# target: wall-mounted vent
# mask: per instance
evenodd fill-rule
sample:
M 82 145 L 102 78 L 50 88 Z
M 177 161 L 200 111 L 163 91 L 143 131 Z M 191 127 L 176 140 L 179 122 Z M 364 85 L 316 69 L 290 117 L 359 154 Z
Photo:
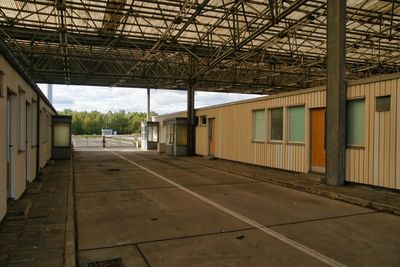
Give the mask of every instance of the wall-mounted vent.
M 380 112 L 383 111 L 389 111 L 390 109 L 391 96 L 389 95 L 387 96 L 382 96 L 376 97 L 376 111 Z

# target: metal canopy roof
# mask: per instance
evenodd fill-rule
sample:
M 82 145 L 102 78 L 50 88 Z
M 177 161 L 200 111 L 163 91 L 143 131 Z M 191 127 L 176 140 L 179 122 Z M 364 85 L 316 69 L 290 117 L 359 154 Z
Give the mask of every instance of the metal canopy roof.
M 144 87 L 171 89 L 186 89 L 191 82 L 196 90 L 273 94 L 277 92 L 300 89 L 324 84 L 326 80 L 326 0 L 309 1 L 303 0 L 251 0 L 245 1 L 221 0 L 154 0 L 146 1 L 124 0 L 0 0 L 0 35 L 35 82 L 46 83 Z M 347 79 L 355 79 L 383 73 L 399 72 L 400 58 L 400 2 L 396 0 L 347 0 L 347 56 L 346 71 Z

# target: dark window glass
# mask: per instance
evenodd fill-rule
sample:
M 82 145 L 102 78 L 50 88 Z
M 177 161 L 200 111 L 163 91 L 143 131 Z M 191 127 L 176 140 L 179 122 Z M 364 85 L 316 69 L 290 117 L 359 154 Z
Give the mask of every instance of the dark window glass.
M 390 95 L 386 96 L 384 96 L 376 97 L 376 111 L 389 111 L 390 109 Z
M 270 139 L 273 140 L 283 140 L 283 108 L 275 108 L 270 110 L 271 118 L 271 126 Z
M 207 120 L 206 116 L 201 116 L 201 123 L 202 125 L 206 125 L 207 124 Z

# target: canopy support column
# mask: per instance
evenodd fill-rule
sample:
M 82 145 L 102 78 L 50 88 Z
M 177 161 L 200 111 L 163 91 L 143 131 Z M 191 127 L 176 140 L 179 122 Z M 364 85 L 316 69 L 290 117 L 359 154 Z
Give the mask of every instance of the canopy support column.
M 195 91 L 192 83 L 189 83 L 189 86 L 187 90 L 187 135 L 188 133 L 187 142 L 187 151 L 189 156 L 194 156 L 195 154 L 195 111 L 194 107 L 195 103 Z
M 327 154 L 326 161 L 326 180 L 327 184 L 336 186 L 343 185 L 345 180 L 345 118 L 346 96 L 345 71 L 346 51 L 346 0 L 328 0 L 327 5 L 328 12 L 327 21 L 327 80 L 326 103 L 327 110 L 326 133 L 326 150 Z
M 150 109 L 150 88 L 147 88 L 147 121 L 150 121 L 151 120 Z

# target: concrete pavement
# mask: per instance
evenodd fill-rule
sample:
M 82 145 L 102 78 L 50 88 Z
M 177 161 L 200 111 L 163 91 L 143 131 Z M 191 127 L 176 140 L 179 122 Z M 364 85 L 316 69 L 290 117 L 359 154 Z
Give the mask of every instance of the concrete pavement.
M 256 179 L 208 167 L 195 161 L 149 153 L 119 149 L 115 151 L 119 156 L 100 149 L 92 149 L 92 151 L 76 151 L 74 167 L 76 183 L 76 191 L 79 261 L 81 267 L 90 262 L 120 258 L 125 266 L 313 266 L 326 265 L 322 259 L 333 259 L 333 263 L 351 266 L 397 266 L 400 261 L 400 217 L 270 184 Z M 271 235 L 269 231 L 290 240 L 286 242 Z M 262 231 L 254 225 L 264 225 L 268 231 Z M 300 250 L 296 244 L 306 247 L 306 253 Z M 322 257 L 311 256 L 309 251 L 314 251 Z
M 102 150 L 99 140 L 91 140 L 90 148 L 83 145 L 76 147 L 74 164 L 75 195 L 72 199 L 72 183 L 68 161 L 57 161 L 48 165 L 43 172 L 42 186 L 30 187 L 21 201 L 33 201 L 26 218 L 15 220 L 5 219 L 0 225 L 0 266 L 73 266 L 75 249 L 74 230 L 77 237 L 76 254 L 79 266 L 118 266 L 118 260 L 126 266 L 331 266 L 397 266 L 400 261 L 400 217 L 363 207 L 358 203 L 381 203 L 394 209 L 400 204 L 398 192 L 391 192 L 357 186 L 329 187 L 300 175 L 254 166 L 221 160 L 206 160 L 199 157 L 172 157 L 152 152 L 143 152 L 127 147 Z M 355 205 L 315 195 L 320 191 L 326 196 L 341 199 L 345 196 L 359 205 Z M 73 217 L 73 199 L 77 218 Z M 312 194 L 301 192 L 311 190 Z M 295 189 L 286 188 L 287 184 Z
M 20 199 L 14 202 L 29 201 L 33 204 L 25 216 L 18 218 L 7 218 L 2 221 L 0 225 L 0 267 L 34 267 L 49 267 L 62 266 L 69 255 L 65 256 L 66 246 L 65 247 L 67 233 L 68 199 L 72 197 L 68 190 L 69 186 L 72 182 L 70 170 L 70 161 L 57 161 L 49 164 L 43 171 L 42 179 L 33 183 L 28 185 L 27 191 Z M 31 190 L 31 188 L 40 188 L 36 185 L 41 183 L 40 190 Z

